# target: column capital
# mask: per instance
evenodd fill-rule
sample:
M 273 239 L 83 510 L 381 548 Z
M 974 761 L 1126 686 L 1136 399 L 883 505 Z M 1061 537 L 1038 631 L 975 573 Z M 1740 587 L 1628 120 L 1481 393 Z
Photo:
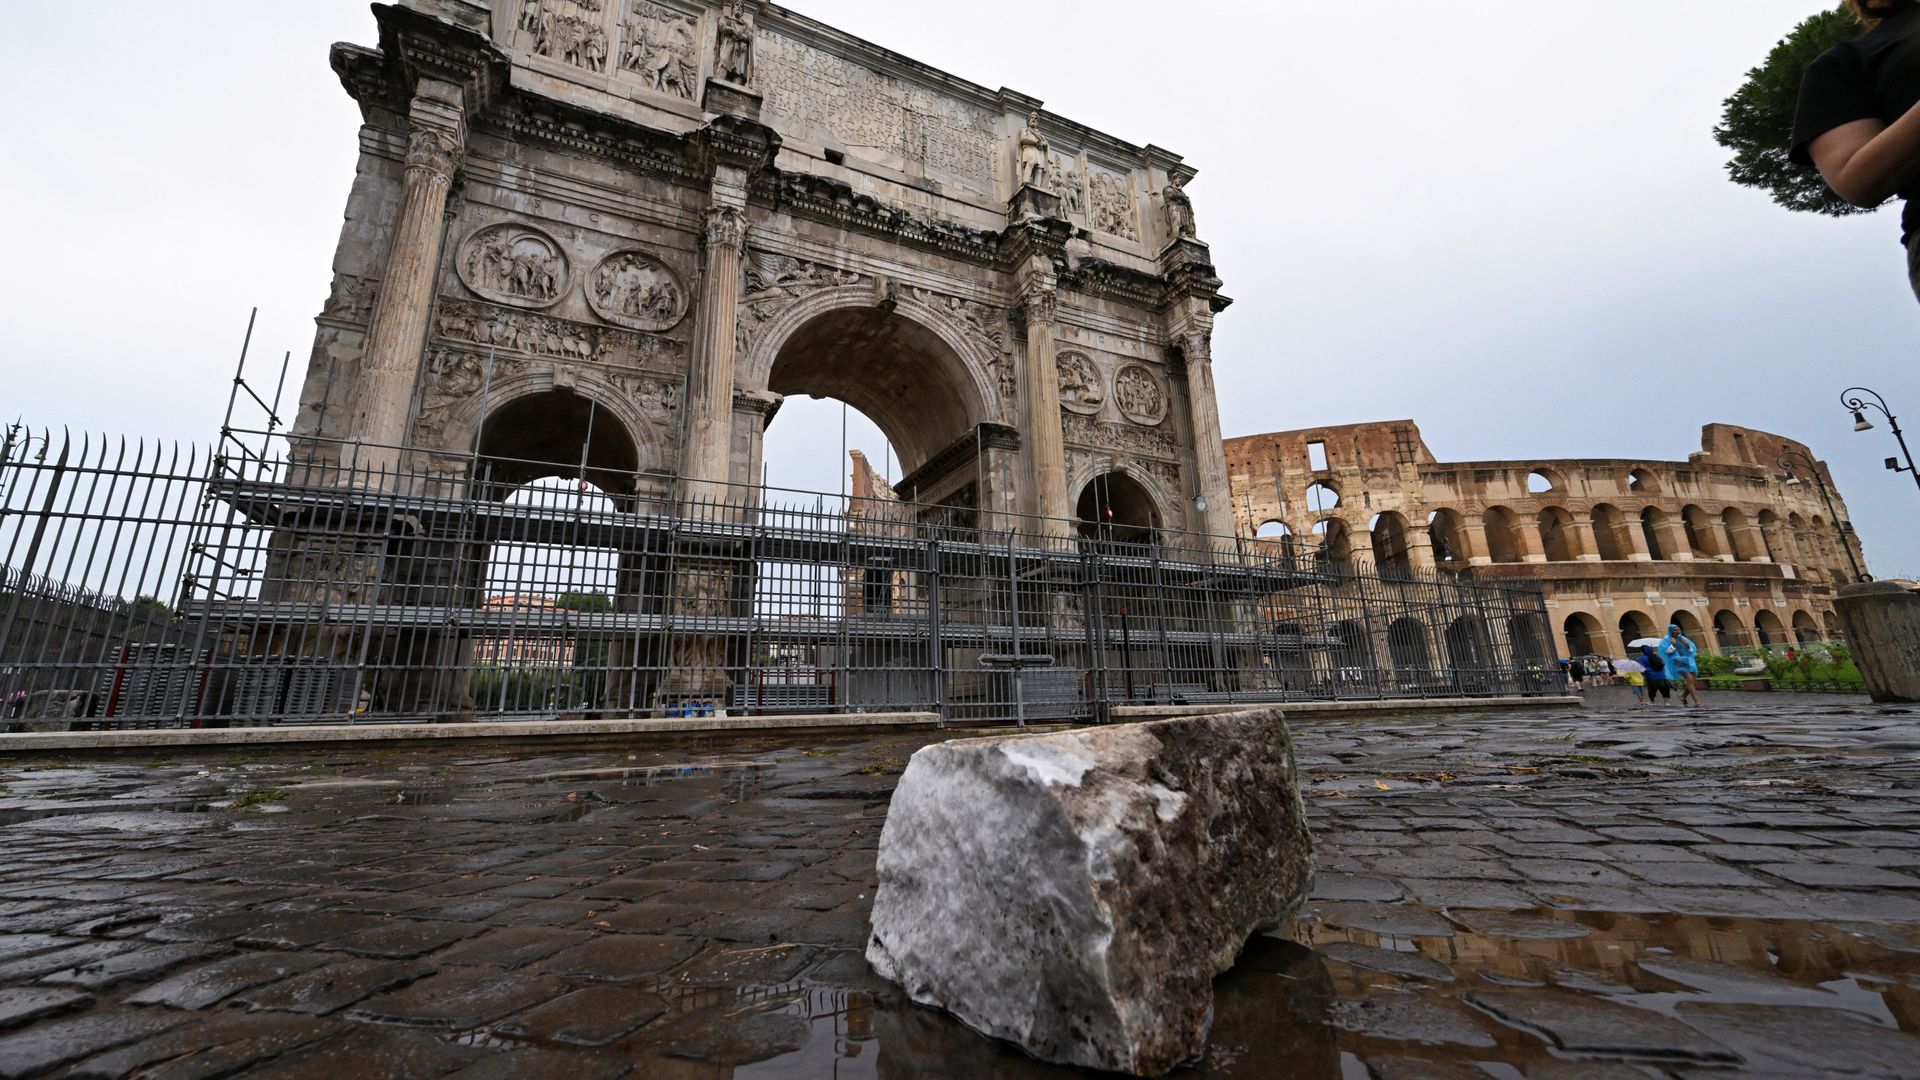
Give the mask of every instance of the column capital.
M 437 128 L 416 127 L 409 133 L 406 166 L 409 171 L 421 171 L 433 179 L 450 184 L 463 154 L 463 147 L 453 135 Z
M 705 216 L 704 231 L 704 241 L 708 248 L 726 248 L 738 253 L 744 251 L 749 229 L 743 207 L 723 204 L 710 207 Z
M 1057 321 L 1058 291 L 1057 279 L 1050 274 L 1033 274 L 1022 281 L 1016 305 L 1020 310 L 1028 326 Z

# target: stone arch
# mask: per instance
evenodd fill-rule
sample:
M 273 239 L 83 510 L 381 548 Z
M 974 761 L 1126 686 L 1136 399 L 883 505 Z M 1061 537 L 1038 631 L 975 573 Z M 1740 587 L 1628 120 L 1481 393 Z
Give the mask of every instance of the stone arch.
M 1314 527 L 1314 550 L 1316 558 L 1326 561 L 1343 563 L 1352 558 L 1352 544 L 1351 529 L 1343 519 L 1336 517 L 1321 519 Z
M 1526 482 L 1527 491 L 1534 495 L 1556 494 L 1565 495 L 1569 488 L 1564 474 L 1550 466 L 1543 465 L 1535 468 L 1530 472 Z
M 1630 470 L 1627 479 L 1627 491 L 1636 494 L 1657 494 L 1662 490 L 1658 475 L 1653 470 L 1643 467 L 1637 467 Z
M 1142 490 L 1151 503 L 1157 530 L 1179 530 L 1185 520 L 1186 504 L 1169 498 L 1160 479 L 1129 461 L 1112 462 L 1082 455 L 1078 460 L 1070 460 L 1067 488 L 1076 512 L 1080 498 L 1094 482 L 1102 477 L 1119 477 Z
M 1639 516 L 1639 524 L 1644 542 L 1653 561 L 1666 561 L 1673 558 L 1676 552 L 1668 550 L 1668 544 L 1663 540 L 1670 527 L 1670 515 L 1658 506 L 1647 506 L 1642 509 Z
M 1357 621 L 1348 620 L 1334 624 L 1329 629 L 1330 644 L 1329 659 L 1335 668 L 1343 671 L 1352 670 L 1355 675 L 1363 679 L 1375 666 L 1372 637 L 1363 624 Z
M 1516 663 L 1524 664 L 1551 659 L 1549 638 L 1545 631 L 1545 624 L 1541 616 L 1533 614 L 1524 614 L 1510 617 L 1508 624 L 1509 637 Z
M 1782 646 L 1790 643 L 1787 628 L 1778 613 L 1770 609 L 1764 608 L 1757 610 L 1754 617 L 1754 632 L 1758 644 L 1764 647 Z
M 1331 480 L 1320 480 L 1308 486 L 1304 495 L 1305 505 L 1312 514 L 1320 514 L 1339 508 L 1343 499 L 1340 486 Z
M 800 393 L 842 399 L 878 424 L 900 454 L 903 470 L 910 473 L 984 422 L 1013 423 L 1011 396 L 1001 393 L 997 365 L 1004 357 L 953 313 L 909 295 L 897 296 L 891 309 L 877 306 L 870 286 L 846 286 L 819 290 L 782 307 L 758 330 L 737 372 L 736 389 L 747 392 Z
M 1428 627 L 1419 620 L 1411 617 L 1402 617 L 1389 624 L 1387 632 L 1388 651 L 1393 667 L 1398 671 L 1424 672 L 1433 668 L 1433 655 Z
M 1819 642 L 1822 638 L 1821 628 L 1811 613 L 1803 608 L 1792 612 L 1792 632 L 1799 645 L 1804 646 Z
M 1255 539 L 1261 552 L 1268 557 L 1291 559 L 1296 555 L 1296 539 L 1291 527 L 1285 522 L 1275 518 L 1261 523 L 1255 531 Z
M 1646 638 L 1662 636 L 1664 629 L 1655 626 L 1652 616 L 1637 610 L 1633 610 L 1621 614 L 1618 625 L 1622 646 L 1625 650 L 1630 642 Z
M 1825 611 L 1823 615 L 1822 622 L 1828 639 L 1834 641 L 1844 641 L 1846 636 L 1842 622 L 1835 611 Z
M 1442 564 L 1454 564 L 1470 562 L 1474 554 L 1466 533 L 1464 519 L 1458 511 L 1450 508 L 1444 508 L 1431 512 L 1428 523 L 1429 536 L 1436 562 Z
M 1577 611 L 1569 614 L 1564 621 L 1563 630 L 1569 657 L 1576 657 L 1592 653 L 1604 652 L 1605 641 L 1603 627 L 1597 617 L 1586 611 Z
M 1713 614 L 1714 634 L 1719 648 L 1723 651 L 1745 647 L 1752 644 L 1752 636 L 1743 619 L 1733 609 L 1720 609 Z
M 1121 469 L 1095 475 L 1076 487 L 1075 506 L 1081 534 L 1092 539 L 1109 539 L 1133 543 L 1149 543 L 1168 520 L 1158 497 L 1149 484 Z
M 1696 557 L 1713 560 L 1723 554 L 1715 528 L 1716 520 L 1699 505 L 1689 504 L 1682 509 L 1682 520 L 1687 543 Z
M 1730 553 L 1737 562 L 1757 562 L 1769 556 L 1759 530 L 1753 526 L 1749 517 L 1737 507 L 1727 507 L 1722 511 L 1720 519 L 1723 531 L 1731 548 Z
M 668 475 L 674 470 L 670 448 L 679 407 L 679 387 L 662 378 L 641 389 L 615 382 L 604 373 L 586 368 L 569 372 L 566 385 L 556 384 L 554 370 L 535 367 L 499 376 L 486 390 L 451 403 L 445 414 L 441 443 L 446 452 L 464 457 L 473 453 L 498 461 L 535 462 L 578 468 L 579 441 L 591 423 L 595 445 L 589 449 L 587 480 L 616 498 L 647 492 L 643 474 Z M 531 474 L 515 479 L 525 468 L 496 469 L 495 483 L 511 488 L 536 477 Z M 571 440 L 571 452 L 559 453 L 560 446 Z M 522 430 L 538 424 L 540 430 Z
M 1506 507 L 1490 507 L 1484 512 L 1483 521 L 1491 561 L 1498 563 L 1516 563 L 1522 561 L 1523 544 L 1519 535 L 1519 521 L 1514 512 Z
M 1771 509 L 1764 509 L 1757 515 L 1757 524 L 1761 543 L 1769 560 L 1775 563 L 1783 563 L 1790 562 L 1790 550 L 1784 531 L 1785 526 L 1779 515 Z
M 1370 528 L 1371 544 L 1377 569 L 1384 575 L 1403 578 L 1410 577 L 1413 571 L 1410 549 L 1410 532 L 1406 518 L 1397 512 L 1387 511 L 1375 516 Z
M 1575 562 L 1582 553 L 1574 528 L 1573 515 L 1563 507 L 1551 506 L 1540 511 L 1536 519 L 1543 551 L 1548 562 Z
M 1633 548 L 1627 530 L 1629 526 L 1623 513 L 1617 506 L 1603 503 L 1595 506 L 1590 513 L 1590 520 L 1598 555 L 1601 561 L 1624 561 L 1630 558 Z

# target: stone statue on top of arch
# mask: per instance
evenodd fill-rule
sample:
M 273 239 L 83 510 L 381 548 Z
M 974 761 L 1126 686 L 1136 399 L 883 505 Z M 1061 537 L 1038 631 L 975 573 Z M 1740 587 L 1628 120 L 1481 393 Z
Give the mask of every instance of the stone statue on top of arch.
M 1019 135 L 1020 185 L 1033 187 L 1045 191 L 1051 191 L 1050 179 L 1051 175 L 1050 143 L 1038 130 L 1038 111 L 1033 111 Z
M 1177 179 L 1171 179 L 1163 193 L 1163 205 L 1169 237 L 1174 239 L 1193 238 L 1197 235 L 1194 211 L 1190 196 L 1184 191 L 1183 182 Z
M 724 81 L 743 87 L 751 85 L 754 33 L 753 14 L 741 0 L 733 0 L 721 14 L 718 32 L 718 57 L 716 66 L 718 77 Z

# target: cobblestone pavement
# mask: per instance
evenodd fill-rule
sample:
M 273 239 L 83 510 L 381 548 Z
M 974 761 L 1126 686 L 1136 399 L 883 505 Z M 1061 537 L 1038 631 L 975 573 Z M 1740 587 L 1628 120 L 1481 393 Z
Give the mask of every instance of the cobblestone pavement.
M 0 1076 L 305 1077 L 1067 1077 L 900 999 L 868 972 L 861 956 L 885 804 L 918 736 L 505 751 L 374 749 L 70 763 L 0 761 Z M 1558 711 L 1303 722 L 1297 732 L 1324 868 L 1291 940 L 1261 937 L 1219 985 L 1215 1037 L 1206 1059 L 1179 1077 L 1520 1078 L 1920 1076 L 1920 710 L 1754 695 L 1711 699 L 1712 712 Z

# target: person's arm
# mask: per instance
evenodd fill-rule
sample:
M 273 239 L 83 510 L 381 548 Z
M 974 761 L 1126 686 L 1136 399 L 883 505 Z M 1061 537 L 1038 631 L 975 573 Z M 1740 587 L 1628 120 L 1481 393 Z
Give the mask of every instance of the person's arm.
M 1915 105 L 1890 126 L 1877 119 L 1856 120 L 1839 126 L 1815 138 L 1807 149 L 1816 166 L 1832 190 L 1852 205 L 1868 208 L 1877 206 L 1920 177 L 1920 105 Z

